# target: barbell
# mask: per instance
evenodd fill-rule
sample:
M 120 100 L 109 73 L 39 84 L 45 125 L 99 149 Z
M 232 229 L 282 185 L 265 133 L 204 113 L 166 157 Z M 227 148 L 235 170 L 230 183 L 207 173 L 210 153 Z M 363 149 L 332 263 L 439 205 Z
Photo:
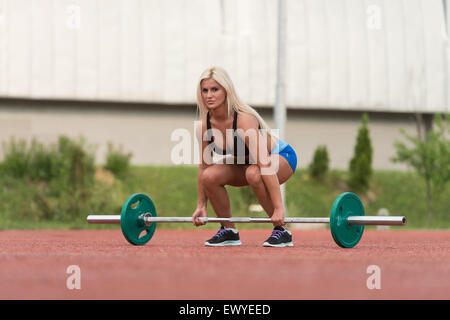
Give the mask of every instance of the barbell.
M 363 234 L 365 225 L 378 225 L 401 226 L 406 225 L 406 217 L 402 216 L 365 216 L 364 207 L 361 201 L 357 195 L 349 191 L 338 196 L 334 202 L 331 211 L 330 217 L 315 218 L 311 217 L 285 217 L 284 223 L 324 223 L 329 224 L 332 236 L 334 240 L 340 247 L 347 248 L 352 248 L 359 242 Z M 157 217 L 155 206 L 153 202 L 147 195 L 140 193 L 136 193 L 127 198 L 123 206 L 120 215 L 89 215 L 86 221 L 90 224 L 120 224 L 122 232 L 127 241 L 134 245 L 144 245 L 153 237 L 157 223 L 192 223 L 192 217 Z M 214 222 L 219 223 L 223 222 L 238 223 L 271 223 L 271 218 L 247 217 L 234 217 L 228 218 L 200 217 L 198 219 L 204 222 Z

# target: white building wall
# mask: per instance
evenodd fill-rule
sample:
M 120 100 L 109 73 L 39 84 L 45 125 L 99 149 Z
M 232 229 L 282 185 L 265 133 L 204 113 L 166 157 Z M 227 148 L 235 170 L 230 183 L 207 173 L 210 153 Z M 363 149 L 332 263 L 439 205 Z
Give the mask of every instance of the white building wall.
M 150 106 L 143 105 L 103 103 L 85 103 L 81 109 L 75 102 L 43 101 L 33 103 L 23 100 L 0 101 L 0 160 L 4 153 L 3 143 L 7 143 L 12 137 L 30 142 L 34 139 L 45 144 L 55 143 L 61 134 L 73 138 L 84 137 L 88 143 L 96 146 L 96 161 L 100 164 L 104 163 L 108 145 L 110 141 L 116 146 L 122 146 L 124 151 L 133 153 L 132 163 L 138 165 L 175 165 L 180 158 L 187 155 L 176 152 L 183 146 L 191 146 L 191 153 L 184 164 L 194 164 L 194 121 L 197 120 L 195 106 Z M 361 118 L 360 112 L 290 110 L 286 125 L 286 141 L 293 147 L 298 156 L 298 168 L 306 169 L 312 161 L 317 146 L 326 144 L 330 159 L 330 168 L 347 169 L 353 154 Z M 417 134 L 414 116 L 403 113 L 370 113 L 368 126 L 373 149 L 373 161 L 372 165 L 374 169 L 404 170 L 408 168 L 403 164 L 393 163 L 390 159 L 395 156 L 394 140 L 406 142 L 399 129 L 405 130 L 409 135 Z M 271 110 L 262 109 L 261 114 L 271 127 L 274 123 Z M 183 140 L 175 134 L 178 130 L 182 130 L 188 138 Z
M 195 103 L 195 90 L 200 73 L 208 66 L 219 65 L 227 69 L 244 101 L 252 105 L 271 106 L 274 101 L 276 55 L 277 1 L 272 0 L 0 0 L 0 96 L 18 98 L 113 101 L 138 101 L 156 103 Z M 448 93 L 448 82 L 449 57 L 442 0 L 287 0 L 288 45 L 287 50 L 287 104 L 289 108 L 390 111 L 395 112 L 449 112 Z

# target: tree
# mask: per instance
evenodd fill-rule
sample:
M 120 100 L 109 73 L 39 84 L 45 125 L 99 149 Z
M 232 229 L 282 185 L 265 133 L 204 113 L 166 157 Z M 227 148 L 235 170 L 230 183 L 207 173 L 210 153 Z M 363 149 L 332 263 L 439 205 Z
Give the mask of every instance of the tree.
M 439 114 L 436 114 L 433 128 L 423 135 L 419 129 L 418 136 L 407 135 L 403 128 L 399 132 L 410 142 L 411 147 L 397 140 L 394 144 L 397 154 L 392 160 L 394 162 L 403 162 L 415 169 L 418 174 L 425 179 L 427 192 L 427 203 L 429 220 L 432 215 L 432 204 L 433 194 L 438 195 L 444 186 L 450 179 L 450 114 L 446 114 L 444 118 Z M 421 127 L 419 115 L 418 120 L 418 129 Z
M 356 144 L 354 150 L 354 155 L 350 162 L 349 169 L 349 174 L 348 185 L 354 190 L 364 192 L 368 190 L 372 173 L 372 157 L 373 151 L 369 133 L 368 125 L 369 117 L 365 112 L 362 116 L 362 125 L 359 129 Z
M 321 145 L 316 148 L 313 159 L 309 167 L 310 175 L 314 178 L 318 180 L 321 180 L 325 175 L 328 170 L 329 166 L 329 158 L 327 149 L 325 145 Z

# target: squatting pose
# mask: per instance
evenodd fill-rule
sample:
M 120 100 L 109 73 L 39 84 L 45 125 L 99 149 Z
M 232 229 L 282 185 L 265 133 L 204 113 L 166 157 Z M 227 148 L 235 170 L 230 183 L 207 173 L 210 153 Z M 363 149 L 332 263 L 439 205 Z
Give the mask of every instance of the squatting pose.
M 284 217 L 284 211 L 280 189 L 280 185 L 287 181 L 294 174 L 297 163 L 297 157 L 295 152 L 289 144 L 281 140 L 273 133 L 257 111 L 242 102 L 237 95 L 230 77 L 224 70 L 218 67 L 212 67 L 204 71 L 200 78 L 197 89 L 197 102 L 202 126 L 197 126 L 196 133 L 201 152 L 201 160 L 198 170 L 198 198 L 197 207 L 192 217 L 193 224 L 199 226 L 205 224 L 197 218 L 207 216 L 207 201 L 209 200 L 217 216 L 223 218 L 228 218 L 232 216 L 229 198 L 225 185 L 236 186 L 236 187 L 250 185 L 261 205 L 271 219 L 274 226 L 271 236 L 264 242 L 264 246 L 278 247 L 293 246 L 291 232 L 285 228 Z M 241 245 L 238 231 L 233 223 L 222 223 L 221 228 L 213 237 L 205 242 L 205 246 L 220 246 Z M 220 155 L 225 156 L 221 163 L 213 160 L 213 152 Z

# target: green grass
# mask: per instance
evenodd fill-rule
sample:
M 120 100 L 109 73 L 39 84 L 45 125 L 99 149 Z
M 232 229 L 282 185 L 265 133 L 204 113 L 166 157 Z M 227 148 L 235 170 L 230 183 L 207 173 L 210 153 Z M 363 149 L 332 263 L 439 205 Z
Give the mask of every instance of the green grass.
M 449 184 L 433 201 L 433 214 L 430 220 L 428 216 L 427 210 L 425 182 L 416 174 L 411 172 L 385 171 L 375 171 L 372 178 L 370 190 L 365 194 L 358 194 L 364 205 L 366 215 L 376 215 L 381 208 L 386 208 L 391 216 L 407 216 L 407 224 L 406 229 L 450 229 L 450 198 L 445 196 L 450 194 L 450 188 Z M 291 216 L 320 216 L 329 215 L 332 203 L 340 193 L 350 191 L 345 183 L 348 172 L 332 170 L 321 183 L 311 180 L 305 171 L 301 172 L 287 183 L 287 207 Z
M 120 214 L 121 207 L 128 196 L 134 193 L 144 193 L 150 196 L 156 206 L 158 216 L 191 216 L 195 209 L 197 198 L 197 168 L 193 166 L 134 166 L 122 180 L 116 179 L 113 185 L 98 184 L 95 188 L 91 203 L 85 204 L 83 211 L 67 217 L 62 213 L 48 220 L 33 212 L 39 212 L 38 203 L 54 203 L 70 201 L 70 199 L 46 199 L 43 184 L 20 181 L 9 181 L 0 187 L 0 229 L 118 229 L 116 225 L 87 225 L 86 216 L 90 214 Z M 359 194 L 365 206 L 366 215 L 376 215 L 380 208 L 387 208 L 391 215 L 405 215 L 408 220 L 407 226 L 401 229 L 450 229 L 450 196 L 450 184 L 435 198 L 433 204 L 434 211 L 432 219 L 428 219 L 426 203 L 425 182 L 413 172 L 375 171 L 371 183 L 370 191 L 364 195 Z M 345 183 L 347 176 L 347 171 L 331 170 L 322 182 L 311 180 L 306 170 L 298 170 L 286 184 L 286 201 L 289 216 L 302 216 L 325 217 L 329 216 L 333 202 L 340 193 L 350 191 Z M 257 201 L 248 187 L 241 188 L 227 187 L 234 216 L 247 216 L 264 217 L 265 213 L 253 213 L 248 211 L 248 205 Z M 193 228 L 192 224 L 160 224 L 157 228 Z M 239 228 L 267 228 L 266 224 L 242 224 Z M 208 204 L 208 216 L 215 216 L 210 204 Z M 210 224 L 201 228 L 217 228 L 217 224 Z M 43 197 L 43 201 L 35 202 Z

